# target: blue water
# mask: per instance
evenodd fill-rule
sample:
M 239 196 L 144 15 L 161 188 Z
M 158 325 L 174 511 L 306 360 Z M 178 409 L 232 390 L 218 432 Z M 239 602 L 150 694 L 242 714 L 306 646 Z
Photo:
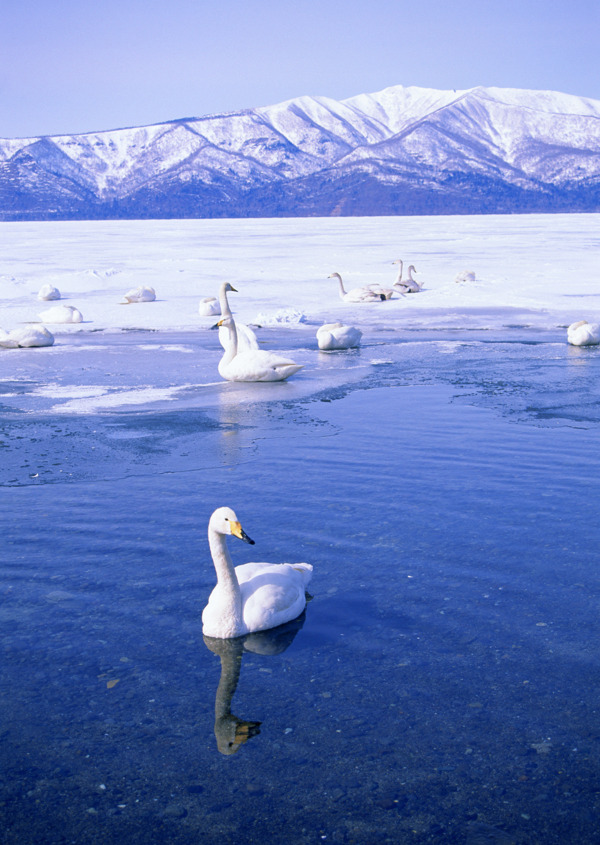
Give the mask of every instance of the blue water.
M 28 357 L 0 396 L 0 497 L 3 521 L 0 603 L 2 646 L 0 753 L 0 840 L 4 843 L 318 843 L 597 843 L 600 737 L 598 726 L 598 596 L 600 409 L 600 349 L 569 349 L 561 337 L 515 328 L 500 335 L 382 335 L 358 352 L 320 357 L 319 373 L 302 372 L 295 384 L 245 387 L 234 384 L 192 388 L 178 402 L 84 414 L 59 413 L 35 391 L 44 381 Z M 315 566 L 307 611 L 297 625 L 255 641 L 224 643 L 203 640 L 199 615 L 215 580 L 205 537 L 209 514 L 223 503 L 233 507 L 256 545 L 230 544 L 234 560 L 307 560 Z M 126 338 L 111 351 L 119 383 L 136 384 L 129 363 L 144 352 Z M 155 375 L 159 383 L 193 383 L 197 358 L 174 354 L 174 363 Z M 52 378 L 80 383 L 107 364 L 94 357 L 92 341 L 85 368 L 64 362 Z M 235 753 L 223 754 L 233 724 L 245 739 Z M 302 354 L 302 335 L 288 341 Z

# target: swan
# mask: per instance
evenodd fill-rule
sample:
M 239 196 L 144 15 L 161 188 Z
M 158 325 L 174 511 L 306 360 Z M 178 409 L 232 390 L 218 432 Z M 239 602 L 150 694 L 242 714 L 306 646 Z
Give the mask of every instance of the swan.
M 202 613 L 203 635 L 225 639 L 274 628 L 298 617 L 306 606 L 305 589 L 312 575 L 312 565 L 305 563 L 290 564 L 250 563 L 239 565 L 234 568 L 226 544 L 226 536 L 233 536 L 253 545 L 254 541 L 245 533 L 234 511 L 228 507 L 221 507 L 214 511 L 209 521 L 208 532 L 209 547 L 217 575 L 217 582 Z
M 225 327 L 229 334 L 224 353 L 218 366 L 218 370 L 221 376 L 228 381 L 247 382 L 260 382 L 283 381 L 302 369 L 303 365 L 296 364 L 293 360 L 284 357 L 277 353 L 259 349 L 245 348 L 238 351 L 238 338 L 235 321 L 230 316 L 221 320 L 216 326 Z
M 357 303 L 381 301 L 385 301 L 386 297 L 383 293 L 373 290 L 366 286 L 354 288 L 349 291 L 345 291 L 341 275 L 337 272 L 329 275 L 328 278 L 337 278 L 338 280 L 340 289 L 339 294 L 342 300 L 349 303 Z
M 217 316 L 221 315 L 221 310 L 219 302 L 216 297 L 205 297 L 199 302 L 198 313 L 202 316 Z
M 83 317 L 80 311 L 73 306 L 63 304 L 53 307 L 42 312 L 38 315 L 42 323 L 79 323 L 83 321 Z
M 130 290 L 124 294 L 124 301 L 119 304 L 130 304 L 135 303 L 155 301 L 156 295 L 154 288 L 145 286 L 141 286 Z
M 474 271 L 464 270 L 457 274 L 454 281 L 455 283 L 476 282 L 476 275 Z
M 577 346 L 583 346 L 596 345 L 600 344 L 600 324 L 596 323 L 589 323 L 585 320 L 581 320 L 570 325 L 567 330 L 567 339 L 569 344 Z
M 403 271 L 403 261 L 399 259 L 391 263 L 400 265 L 398 276 L 393 286 L 395 290 L 403 294 L 418 292 L 422 291 L 422 285 L 412 278 L 412 272 L 416 272 L 414 265 L 410 265 L 408 269 L 408 274 L 409 278 L 405 280 L 402 279 Z
M 37 300 L 44 301 L 59 300 L 61 297 L 60 291 L 55 287 L 49 283 L 43 285 L 39 291 L 37 295 Z
M 8 333 L 0 329 L 0 346 L 11 348 L 26 348 L 51 346 L 54 342 L 54 337 L 45 327 L 31 326 L 15 329 Z
M 318 329 L 316 335 L 319 349 L 324 350 L 335 350 L 346 349 L 360 346 L 362 333 L 359 329 L 337 322 L 335 323 L 325 324 Z
M 256 334 L 245 324 L 237 322 L 236 324 L 238 348 L 238 352 L 253 349 L 257 350 L 259 346 Z M 219 305 L 220 313 L 224 319 L 228 317 L 233 318 L 227 296 L 227 292 L 238 292 L 229 282 L 223 282 L 220 287 L 219 292 Z M 222 327 L 218 324 L 219 328 L 219 340 L 223 348 L 227 350 L 230 334 L 226 327 Z

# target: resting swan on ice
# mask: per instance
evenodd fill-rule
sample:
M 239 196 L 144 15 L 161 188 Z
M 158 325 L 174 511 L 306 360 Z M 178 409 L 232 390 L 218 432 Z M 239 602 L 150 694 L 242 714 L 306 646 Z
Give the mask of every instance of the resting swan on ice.
M 8 333 L 0 329 L 0 346 L 10 348 L 27 348 L 52 346 L 54 342 L 54 336 L 44 327 L 32 326 L 28 326 L 23 328 L 15 329 Z
M 47 283 L 42 286 L 37 295 L 37 299 L 41 301 L 48 301 L 57 300 L 61 299 L 61 295 L 59 290 L 51 284 Z
M 215 297 L 205 297 L 199 302 L 198 313 L 202 316 L 217 316 L 221 315 L 221 310 L 218 299 Z
M 224 347 L 225 351 L 218 366 L 219 373 L 225 380 L 240 382 L 260 382 L 283 381 L 302 369 L 303 365 L 296 364 L 293 360 L 284 357 L 277 353 L 259 349 L 247 348 L 238 351 L 238 337 L 234 318 L 230 316 L 221 320 L 217 325 L 226 329 L 229 335 Z
M 83 316 L 79 310 L 73 306 L 63 304 L 55 306 L 42 312 L 38 315 L 42 323 L 79 323 L 83 321 Z
M 567 330 L 567 339 L 569 344 L 577 346 L 583 346 L 596 345 L 600 344 L 600 324 L 596 323 L 589 323 L 585 320 L 581 320 L 570 325 Z
M 421 291 L 423 286 L 412 278 L 412 272 L 417 272 L 413 264 L 408 267 L 408 279 L 402 280 L 403 270 L 403 261 L 399 259 L 391 263 L 400 265 L 398 276 L 393 286 L 396 291 L 402 294 L 412 293 Z
M 344 288 L 342 278 L 340 274 L 336 272 L 329 275 L 328 278 L 337 278 L 339 283 L 339 294 L 341 299 L 346 302 L 351 303 L 376 302 L 385 301 L 387 297 L 384 293 L 374 290 L 367 286 L 359 287 L 346 291 Z
M 231 508 L 221 507 L 214 511 L 209 521 L 208 532 L 209 545 L 217 576 L 217 583 L 202 614 L 203 634 L 210 637 L 223 638 L 237 637 L 253 632 L 274 628 L 298 617 L 306 606 L 305 589 L 312 575 L 312 565 L 305 563 L 290 564 L 250 563 L 239 565 L 234 568 L 226 544 L 226 536 L 234 536 L 250 544 L 255 544 L 243 530 L 235 513 Z
M 318 346 L 320 350 L 341 350 L 360 346 L 362 333 L 359 329 L 337 322 L 335 323 L 325 324 L 318 329 L 316 334 Z
M 156 295 L 154 288 L 146 286 L 141 286 L 130 290 L 124 294 L 124 300 L 119 304 L 128 304 L 146 302 L 155 301 Z

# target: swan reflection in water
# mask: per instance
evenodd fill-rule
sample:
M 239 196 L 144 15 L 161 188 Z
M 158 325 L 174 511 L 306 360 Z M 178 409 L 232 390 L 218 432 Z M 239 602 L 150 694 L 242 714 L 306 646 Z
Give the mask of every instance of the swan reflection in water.
M 214 729 L 218 750 L 225 755 L 235 754 L 243 744 L 260 733 L 261 722 L 241 719 L 231 713 L 231 704 L 239 679 L 243 655 L 248 652 L 267 656 L 280 654 L 288 648 L 305 622 L 305 611 L 296 619 L 275 628 L 230 639 L 223 639 L 204 636 L 204 641 L 208 649 L 221 658 L 221 674 L 215 698 L 215 718 Z

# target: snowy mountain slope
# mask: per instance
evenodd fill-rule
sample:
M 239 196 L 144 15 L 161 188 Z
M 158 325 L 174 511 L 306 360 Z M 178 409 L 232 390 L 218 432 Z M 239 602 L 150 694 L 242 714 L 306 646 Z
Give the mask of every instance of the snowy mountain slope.
M 0 140 L 0 219 L 30 219 L 50 217 L 239 216 L 485 212 L 489 211 L 600 210 L 600 102 L 561 93 L 491 88 L 449 91 L 397 86 L 339 101 L 324 97 L 302 97 L 272 106 L 219 115 L 184 119 L 156 125 L 71 136 Z

